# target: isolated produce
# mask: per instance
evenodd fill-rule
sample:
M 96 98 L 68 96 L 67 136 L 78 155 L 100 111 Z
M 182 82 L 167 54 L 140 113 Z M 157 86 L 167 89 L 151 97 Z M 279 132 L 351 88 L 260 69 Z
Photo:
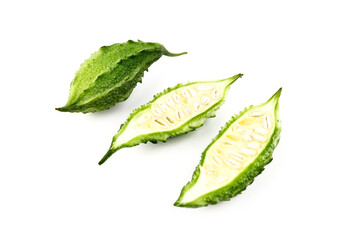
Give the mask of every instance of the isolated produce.
M 65 112 L 84 112 L 82 113 L 94 112 L 107 109 L 119 102 L 124 101 L 128 98 L 138 82 L 140 82 L 145 70 L 148 70 L 151 64 L 159 59 L 162 55 L 171 56 L 178 56 L 186 53 L 173 54 L 167 51 L 161 44 L 138 41 L 137 42 L 131 41 L 124 43 L 119 43 L 108 46 L 103 46 L 82 64 L 71 84 L 69 97 L 67 104 L 63 107 L 55 109 Z
M 153 142 L 160 141 L 165 141 L 167 138 L 186 133 L 195 129 L 203 125 L 206 118 L 215 117 L 215 112 L 225 100 L 225 97 L 231 84 L 243 75 L 241 73 L 230 78 L 216 81 L 198 82 L 194 82 L 186 84 L 180 84 L 172 88 L 170 88 L 159 94 L 154 96 L 154 99 L 147 104 L 142 106 L 134 111 L 120 128 L 118 132 L 113 138 L 110 149 L 99 163 L 100 165 L 106 161 L 113 153 L 122 148 L 134 146 L 149 141 Z
M 280 139 L 281 124 L 278 112 L 279 108 L 278 101 L 281 93 L 281 89 L 266 102 L 257 106 L 251 106 L 233 117 L 220 131 L 203 153 L 200 163 L 196 168 L 191 181 L 182 189 L 180 196 L 174 205 L 182 207 L 200 207 L 218 203 L 219 201 L 228 200 L 238 194 L 245 190 L 247 186 L 253 182 L 254 178 L 264 170 L 264 166 L 271 162 L 272 158 L 272 154 Z

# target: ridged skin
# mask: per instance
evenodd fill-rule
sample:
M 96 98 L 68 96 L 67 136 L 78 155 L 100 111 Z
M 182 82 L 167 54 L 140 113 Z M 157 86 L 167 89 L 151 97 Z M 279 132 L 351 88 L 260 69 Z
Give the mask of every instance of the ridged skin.
M 200 175 L 200 166 L 202 166 L 207 152 L 210 147 L 223 135 L 234 122 L 247 112 L 258 106 L 251 106 L 245 109 L 238 114 L 234 115 L 221 129 L 218 134 L 207 147 L 202 154 L 200 163 L 196 168 L 193 174 L 191 181 L 186 184 L 183 188 L 178 199 L 174 204 L 174 206 L 195 208 L 200 207 L 204 207 L 212 204 L 216 204 L 220 201 L 229 201 L 233 197 L 239 194 L 246 189 L 263 170 L 266 165 L 272 161 L 272 154 L 280 139 L 281 126 L 281 122 L 278 116 L 278 101 L 275 108 L 275 119 L 276 121 L 274 130 L 268 143 L 263 150 L 252 163 L 247 166 L 234 180 L 223 187 L 203 195 L 191 202 L 183 204 L 181 201 L 185 193 L 195 185 Z M 280 95 L 281 89 L 276 94 Z
M 124 101 L 128 98 L 139 81 L 140 83 L 146 69 L 146 72 L 149 67 L 163 55 L 170 56 L 177 56 L 186 53 L 176 54 L 169 53 L 161 44 L 154 43 L 127 41 L 129 42 L 102 47 L 83 63 L 77 72 L 74 79 L 71 84 L 69 98 L 67 104 L 61 108 L 56 109 L 60 111 L 71 112 L 81 112 L 86 113 L 100 111 L 109 108 L 119 102 Z
M 139 136 L 126 143 L 115 149 L 110 148 L 109 150 L 102 159 L 99 163 L 99 165 L 103 164 L 113 153 L 122 148 L 130 147 L 149 142 L 155 143 L 159 141 L 165 142 L 168 138 L 187 133 L 196 129 L 202 126 L 207 118 L 215 117 L 215 112 L 225 101 L 226 94 L 229 89 L 231 84 L 237 79 L 243 75 L 239 74 L 232 77 L 231 79 L 233 79 L 231 83 L 229 83 L 225 89 L 223 97 L 215 104 L 212 107 L 190 119 L 182 125 L 175 129 L 170 131 L 163 131 Z M 140 112 L 150 108 L 152 103 L 162 96 L 163 96 L 170 92 L 182 87 L 197 83 L 198 82 L 194 82 L 186 84 L 179 84 L 172 88 L 169 88 L 162 92 L 154 96 L 153 100 L 137 109 L 133 111 L 125 122 L 125 123 L 120 126 L 118 133 L 113 137 L 113 143 L 119 135 L 124 131 L 129 123 L 133 118 L 136 115 Z

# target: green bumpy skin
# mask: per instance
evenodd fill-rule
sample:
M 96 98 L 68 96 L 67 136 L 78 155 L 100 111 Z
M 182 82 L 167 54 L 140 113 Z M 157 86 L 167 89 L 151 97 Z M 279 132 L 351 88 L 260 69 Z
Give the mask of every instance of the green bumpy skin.
M 245 190 L 247 186 L 253 182 L 255 177 L 263 171 L 265 166 L 272 161 L 272 154 L 280 139 L 281 123 L 279 119 L 279 109 L 278 102 L 281 92 L 281 88 L 266 102 L 257 106 L 251 106 L 233 117 L 220 131 L 203 153 L 200 163 L 196 168 L 193 174 L 191 181 L 184 186 L 178 199 L 174 204 L 175 206 L 196 208 L 206 206 L 210 204 L 216 204 L 220 201 L 226 201 Z
M 121 125 L 118 133 L 114 136 L 109 150 L 101 160 L 98 165 L 103 164 L 113 153 L 122 148 L 135 146 L 149 141 L 154 143 L 161 141 L 165 142 L 167 138 L 173 137 L 177 135 L 184 134 L 202 126 L 207 118 L 215 117 L 215 112 L 225 100 L 226 95 L 232 83 L 242 76 L 241 73 L 230 78 L 216 81 L 198 82 L 193 82 L 185 84 L 179 84 L 173 88 L 169 88 L 160 94 L 155 95 L 153 100 L 137 109 L 132 112 L 124 124 Z
M 81 65 L 80 69 L 76 72 L 75 77 L 71 83 L 70 92 L 67 104 L 63 107 L 55 109 L 64 112 L 81 112 L 86 113 L 99 111 L 107 109 L 119 102 L 125 101 L 130 95 L 139 81 L 140 83 L 146 69 L 146 72 L 149 67 L 163 55 L 168 56 L 178 56 L 186 53 L 173 54 L 167 51 L 162 44 L 138 41 L 136 42 L 130 40 L 127 42 L 114 44 L 110 46 L 103 46 Z

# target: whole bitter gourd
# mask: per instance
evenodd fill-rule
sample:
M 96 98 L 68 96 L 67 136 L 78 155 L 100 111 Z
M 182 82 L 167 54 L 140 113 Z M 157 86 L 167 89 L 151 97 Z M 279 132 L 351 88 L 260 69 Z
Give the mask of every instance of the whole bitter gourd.
M 81 65 L 80 69 L 76 72 L 75 77 L 71 83 L 70 92 L 67 104 L 63 107 L 55 109 L 64 112 L 81 112 L 86 113 L 100 111 L 109 108 L 119 102 L 125 101 L 130 95 L 138 82 L 140 82 L 145 70 L 148 70 L 151 64 L 158 60 L 162 55 L 171 56 L 178 56 L 186 53 L 173 54 L 167 51 L 163 45 L 156 43 L 145 42 L 139 41 L 135 42 L 131 40 L 125 43 L 119 43 L 108 46 L 103 46 Z
M 281 93 L 281 89 L 266 102 L 257 106 L 251 106 L 233 117 L 220 131 L 203 153 L 200 163 L 196 168 L 193 174 L 192 180 L 182 189 L 180 196 L 174 205 L 182 207 L 200 207 L 218 203 L 220 201 L 228 200 L 238 194 L 245 190 L 248 185 L 252 183 L 255 177 L 263 171 L 265 166 L 272 160 L 272 154 L 280 139 L 281 124 L 278 112 L 279 108 L 278 101 Z
M 118 132 L 113 138 L 110 148 L 99 163 L 99 166 L 106 161 L 113 153 L 122 148 L 135 146 L 141 143 L 163 141 L 170 137 L 186 133 L 195 129 L 203 125 L 206 118 L 215 117 L 215 112 L 225 100 L 225 97 L 231 84 L 243 75 L 241 73 L 230 78 L 216 81 L 199 82 L 195 82 L 184 84 L 180 84 L 172 88 L 170 88 L 159 94 L 154 96 L 154 99 L 148 103 L 133 111 L 124 124 L 122 124 Z

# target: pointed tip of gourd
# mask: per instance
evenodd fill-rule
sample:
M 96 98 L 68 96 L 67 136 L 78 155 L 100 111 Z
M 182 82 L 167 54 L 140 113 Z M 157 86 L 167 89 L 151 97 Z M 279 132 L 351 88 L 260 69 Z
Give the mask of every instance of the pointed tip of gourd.
M 177 53 L 172 53 L 168 51 L 165 49 L 164 51 L 164 55 L 167 56 L 171 57 L 180 56 L 186 54 L 187 54 L 187 52 Z
M 270 101 L 278 101 L 279 97 L 280 98 L 282 90 L 282 86 L 269 100 Z
M 60 107 L 54 109 L 61 112 L 67 112 L 68 111 L 66 107 L 64 106 L 65 107 Z
M 114 151 L 110 149 L 109 149 L 103 157 L 99 162 L 98 165 L 102 165 L 106 160 L 112 156 L 115 151 Z
M 238 74 L 237 74 L 229 78 L 223 80 L 225 81 L 229 81 L 229 83 L 230 85 L 236 81 L 237 79 L 242 78 L 242 76 L 245 74 L 240 73 Z

